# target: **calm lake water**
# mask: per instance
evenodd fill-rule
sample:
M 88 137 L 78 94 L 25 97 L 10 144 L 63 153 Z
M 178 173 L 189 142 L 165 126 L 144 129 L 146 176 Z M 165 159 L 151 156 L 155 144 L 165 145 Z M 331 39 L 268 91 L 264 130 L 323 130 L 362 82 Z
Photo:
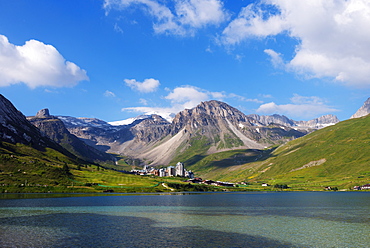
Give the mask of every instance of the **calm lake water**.
M 0 247 L 357 247 L 370 247 L 370 192 L 260 192 L 258 193 L 229 193 L 145 195 L 115 194 L 100 196 L 86 196 L 76 195 L 72 197 L 46 198 L 52 195 L 25 195 L 28 197 L 44 197 L 28 199 L 6 199 L 13 195 L 0 195 Z M 26 197 L 23 195 L 15 195 L 19 198 Z

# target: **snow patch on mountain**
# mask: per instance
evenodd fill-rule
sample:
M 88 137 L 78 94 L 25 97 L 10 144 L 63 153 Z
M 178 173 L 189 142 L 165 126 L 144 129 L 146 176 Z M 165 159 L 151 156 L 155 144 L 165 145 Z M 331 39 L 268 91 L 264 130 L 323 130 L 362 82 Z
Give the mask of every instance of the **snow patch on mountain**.
M 129 118 L 124 120 L 108 122 L 108 124 L 109 124 L 113 126 L 117 126 L 128 125 L 132 124 L 133 122 L 137 120 L 141 120 L 146 119 L 150 117 L 150 115 L 140 115 L 140 116 Z

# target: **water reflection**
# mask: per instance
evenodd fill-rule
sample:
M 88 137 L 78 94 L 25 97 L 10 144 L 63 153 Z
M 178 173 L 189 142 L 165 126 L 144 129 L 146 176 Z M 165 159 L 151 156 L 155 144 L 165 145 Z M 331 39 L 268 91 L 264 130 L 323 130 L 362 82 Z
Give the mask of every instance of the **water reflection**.
M 52 195 L 57 198 L 47 198 L 51 194 L 32 195 L 33 199 L 23 199 L 20 193 L 16 199 L 0 199 L 0 247 L 159 247 L 325 247 L 367 247 L 370 242 L 370 237 L 367 231 L 370 226 L 370 193 L 362 192 L 312 192 L 258 193 L 247 193 L 165 194 L 72 194 L 85 197 L 68 197 L 64 194 Z
M 2 219 L 2 227 L 6 226 L 6 231 L 2 230 L 0 242 L 0 247 L 298 247 L 294 245 L 263 237 L 236 233 L 208 230 L 198 227 L 176 227 L 172 228 L 155 226 L 155 222 L 149 218 L 131 217 L 122 217 L 94 214 L 48 214 L 36 216 L 5 218 Z

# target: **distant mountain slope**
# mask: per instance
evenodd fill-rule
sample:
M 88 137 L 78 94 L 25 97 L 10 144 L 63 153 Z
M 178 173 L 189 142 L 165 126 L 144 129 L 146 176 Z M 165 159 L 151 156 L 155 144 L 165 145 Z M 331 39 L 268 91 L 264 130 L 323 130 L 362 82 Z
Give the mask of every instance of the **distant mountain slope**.
M 314 130 L 333 125 L 339 122 L 339 120 L 336 116 L 332 115 L 325 115 L 315 119 L 307 121 L 297 121 L 290 119 L 284 115 L 280 115 L 276 114 L 268 116 L 261 116 L 256 114 L 252 114 L 247 117 L 251 117 L 258 121 L 264 125 L 277 124 L 289 127 L 305 130 L 310 130 L 314 129 Z
M 297 131 L 291 128 L 277 125 L 269 126 L 264 126 L 254 119 L 247 116 L 238 110 L 223 102 L 213 100 L 201 103 L 193 109 L 187 109 L 178 113 L 171 124 L 170 129 L 170 135 L 166 136 L 157 146 L 142 153 L 140 157 L 155 164 L 168 164 L 169 162 L 193 160 L 197 156 L 214 153 L 220 151 L 235 149 L 262 149 L 273 144 L 279 144 L 297 137 L 303 136 L 306 132 Z
M 156 141 L 162 138 L 168 134 L 168 128 L 170 124 L 163 118 L 157 115 L 152 115 L 144 119 L 138 119 L 128 125 L 113 126 L 106 123 L 106 125 L 91 125 L 84 122 L 81 123 L 81 118 L 67 117 L 59 117 L 65 124 L 70 133 L 75 135 L 86 142 L 88 144 L 93 146 L 102 151 L 107 151 L 118 154 L 123 153 L 129 155 L 139 153 L 144 148 Z
M 32 124 L 38 128 L 41 132 L 54 141 L 76 156 L 83 160 L 91 162 L 108 162 L 113 163 L 114 159 L 113 156 L 98 150 L 88 145 L 82 141 L 77 137 L 69 132 L 62 121 L 56 117 L 51 115 L 50 114 L 48 109 L 43 109 L 38 112 L 35 116 L 27 118 Z M 102 124 L 91 123 L 90 121 L 90 125 L 100 125 Z
M 100 125 L 91 125 L 80 118 L 66 117 L 59 117 L 65 124 L 67 128 L 71 133 L 84 140 L 87 144 L 94 145 L 100 150 L 118 153 L 141 159 L 154 165 L 165 165 L 176 159 L 185 159 L 194 154 L 211 153 L 238 148 L 243 149 L 262 149 L 271 145 L 283 143 L 306 134 L 308 130 L 297 130 L 291 127 L 278 124 L 270 124 L 266 125 L 253 118 L 247 116 L 238 110 L 225 103 L 213 100 L 213 101 L 204 102 L 192 109 L 187 109 L 178 113 L 170 123 L 163 118 L 157 115 L 137 119 L 132 123 L 128 125 L 112 126 L 99 120 Z
M 370 98 L 368 98 L 361 107 L 355 114 L 351 116 L 351 120 L 353 118 L 357 118 L 368 115 L 370 112 Z
M 51 148 L 60 152 L 70 157 L 76 157 L 60 146 L 55 142 L 50 139 L 45 135 L 41 133 L 39 129 L 32 125 L 21 112 L 16 109 L 10 101 L 0 94 L 0 141 L 3 141 L 15 144 L 19 143 L 31 146 L 36 149 L 41 150 L 45 150 L 45 148 Z
M 300 188 L 313 187 L 322 190 L 324 186 L 336 186 L 340 188 L 348 189 L 355 185 L 362 185 L 370 182 L 370 153 L 368 152 L 370 148 L 370 116 L 344 121 L 332 126 L 318 130 L 305 136 L 287 143 L 279 147 L 275 150 L 268 151 L 255 155 L 256 161 L 235 165 L 228 166 L 218 173 L 218 179 L 231 180 L 247 180 L 263 182 L 267 182 L 271 184 L 278 183 L 283 183 Z

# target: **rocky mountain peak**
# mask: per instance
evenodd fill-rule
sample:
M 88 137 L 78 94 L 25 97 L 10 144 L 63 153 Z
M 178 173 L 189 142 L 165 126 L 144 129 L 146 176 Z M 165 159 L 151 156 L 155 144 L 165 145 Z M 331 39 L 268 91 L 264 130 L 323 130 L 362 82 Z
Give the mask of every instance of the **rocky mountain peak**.
M 131 124 L 136 125 L 143 126 L 158 125 L 165 125 L 170 123 L 165 119 L 159 115 L 155 114 L 153 114 L 148 117 L 144 119 L 140 119 L 136 120 Z
M 40 132 L 40 130 L 30 123 L 22 113 L 15 108 L 11 102 L 0 94 L 0 140 L 12 143 L 19 143 L 23 144 L 30 145 L 34 148 L 39 149 L 44 149 L 45 147 L 49 147 L 59 151 L 68 156 L 74 156 Z
M 67 151 L 81 159 L 91 162 L 96 162 L 103 161 L 107 162 L 115 160 L 111 156 L 90 146 L 68 131 L 63 121 L 57 117 L 50 115 L 49 109 L 43 109 L 37 112 L 36 116 L 26 118 L 46 136 L 67 150 Z M 93 122 L 94 119 L 87 120 Z
M 38 118 L 42 118 L 51 117 L 50 114 L 49 109 L 45 108 L 46 109 L 42 109 L 38 111 L 35 117 Z
M 336 115 L 328 114 L 330 115 L 325 115 L 320 117 L 313 120 L 311 121 L 315 121 L 317 123 L 324 124 L 328 124 L 335 123 L 339 122 L 339 120 Z
M 370 112 L 370 98 L 368 98 L 363 105 L 355 114 L 351 116 L 351 120 L 353 118 L 357 118 L 368 115 Z
M 214 125 L 221 120 L 228 120 L 234 123 L 239 123 L 243 122 L 245 126 L 246 125 L 250 125 L 251 119 L 246 116 L 236 108 L 232 107 L 226 103 L 214 100 L 202 102 L 194 108 L 190 109 L 186 109 L 178 113 L 174 118 L 172 123 L 174 127 L 171 132 L 177 132 L 186 125 L 189 125 L 193 127 L 206 126 Z M 247 124 L 244 123 L 247 122 Z
M 277 124 L 285 126 L 293 126 L 295 125 L 294 121 L 283 115 L 274 114 L 269 116 L 262 116 L 255 114 L 251 114 L 247 116 L 250 117 L 256 120 L 261 124 L 267 126 L 271 124 Z
M 239 110 L 238 110 L 223 102 L 218 101 L 214 100 L 210 100 L 212 101 L 201 102 L 198 106 L 193 109 L 193 112 L 199 114 L 205 114 L 210 115 L 216 117 L 220 117 L 225 118 L 239 114 Z

